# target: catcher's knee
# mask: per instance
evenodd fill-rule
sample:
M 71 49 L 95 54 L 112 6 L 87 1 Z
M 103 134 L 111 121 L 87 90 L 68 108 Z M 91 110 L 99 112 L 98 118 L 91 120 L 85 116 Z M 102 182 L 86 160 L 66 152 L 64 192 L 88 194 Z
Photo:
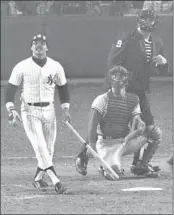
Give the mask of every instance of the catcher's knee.
M 146 129 L 148 138 L 154 141 L 161 143 L 162 139 L 162 131 L 161 130 L 158 126 L 152 125 L 149 126 L 148 125 Z

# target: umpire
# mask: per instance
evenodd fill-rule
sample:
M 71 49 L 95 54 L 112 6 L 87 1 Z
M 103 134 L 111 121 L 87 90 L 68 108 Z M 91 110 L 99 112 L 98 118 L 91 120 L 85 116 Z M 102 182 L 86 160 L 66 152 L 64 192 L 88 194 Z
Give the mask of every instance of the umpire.
M 155 125 L 153 116 L 150 109 L 150 105 L 148 99 L 148 95 L 150 92 L 150 76 L 157 70 L 160 72 L 168 72 L 168 64 L 165 55 L 163 51 L 163 44 L 161 39 L 156 36 L 152 34 L 156 26 L 158 21 L 158 17 L 156 13 L 153 9 L 144 9 L 139 12 L 137 19 L 137 28 L 133 31 L 126 34 L 126 33 L 121 34 L 117 39 L 116 44 L 112 45 L 111 51 L 108 56 L 108 69 L 113 67 L 115 65 L 120 65 L 124 66 L 127 70 L 131 72 L 132 76 L 129 82 L 128 86 L 127 91 L 134 93 L 138 95 L 140 100 L 140 105 L 142 113 L 142 120 L 146 123 L 146 127 L 152 134 L 149 139 L 147 148 L 146 148 L 142 157 L 140 159 L 140 151 L 134 154 L 134 157 L 131 169 L 132 173 L 139 175 L 144 174 L 150 171 L 159 171 L 159 167 L 152 167 L 149 163 L 152 157 L 156 151 L 158 147 L 161 142 L 161 130 Z M 109 86 L 107 80 L 108 80 L 107 73 L 105 79 L 107 86 Z

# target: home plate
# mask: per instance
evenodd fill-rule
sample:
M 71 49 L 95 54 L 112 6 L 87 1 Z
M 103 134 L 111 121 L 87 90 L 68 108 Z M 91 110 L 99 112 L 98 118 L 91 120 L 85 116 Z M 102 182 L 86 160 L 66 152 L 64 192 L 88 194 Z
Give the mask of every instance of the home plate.
M 148 187 L 133 187 L 135 188 L 130 188 L 122 189 L 122 191 L 155 191 L 164 190 L 162 188 Z

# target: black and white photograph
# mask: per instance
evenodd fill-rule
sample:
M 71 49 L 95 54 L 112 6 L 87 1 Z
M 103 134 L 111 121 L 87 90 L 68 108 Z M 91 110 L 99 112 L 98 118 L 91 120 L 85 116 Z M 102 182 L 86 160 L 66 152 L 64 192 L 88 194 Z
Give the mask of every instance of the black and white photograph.
M 173 153 L 173 1 L 149 1 L 56 1 L 7 1 L 1 1 L 1 214 L 173 214 L 172 205 Z

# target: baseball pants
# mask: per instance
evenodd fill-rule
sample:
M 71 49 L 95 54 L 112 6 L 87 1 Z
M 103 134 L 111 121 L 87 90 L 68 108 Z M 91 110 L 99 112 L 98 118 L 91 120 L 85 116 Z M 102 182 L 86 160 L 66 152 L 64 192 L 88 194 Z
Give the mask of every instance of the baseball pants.
M 117 139 L 103 139 L 103 136 L 98 135 L 98 139 L 96 143 L 96 149 L 98 154 L 111 166 L 116 165 L 119 163 L 118 158 L 117 149 L 122 145 L 124 140 L 123 138 Z M 126 145 L 125 144 L 125 148 L 123 156 L 127 155 L 132 154 L 140 149 L 145 143 L 147 139 L 145 137 L 141 136 L 138 137 L 132 140 Z
M 52 161 L 53 159 L 54 150 L 54 146 L 56 138 L 57 130 L 56 123 L 56 119 L 54 107 L 54 104 L 51 104 L 45 107 L 43 107 L 29 106 L 23 103 L 22 102 L 21 109 L 21 115 L 23 122 L 24 129 L 28 138 L 30 141 L 35 153 L 38 163 L 38 167 L 42 169 L 45 169 L 53 165 Z

